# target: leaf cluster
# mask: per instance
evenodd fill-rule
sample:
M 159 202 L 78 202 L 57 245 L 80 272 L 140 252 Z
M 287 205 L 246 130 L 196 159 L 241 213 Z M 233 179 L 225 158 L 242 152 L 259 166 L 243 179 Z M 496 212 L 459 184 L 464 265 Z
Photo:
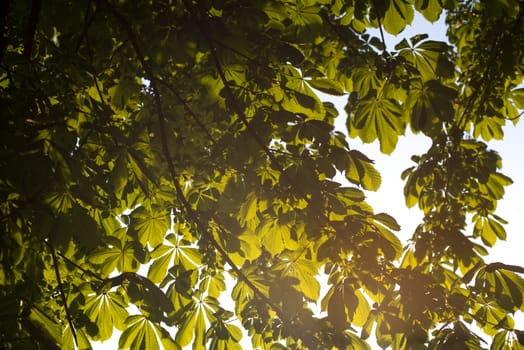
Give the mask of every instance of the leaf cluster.
M 483 258 L 495 243 L 506 238 L 505 221 L 495 211 L 512 179 L 501 173 L 502 159 L 485 142 L 502 138 L 505 122 L 518 123 L 523 108 L 524 30 L 522 1 L 395 0 L 283 0 L 171 1 L 9 1 L 0 21 L 0 225 L 0 345 L 7 349 L 91 349 L 92 342 L 110 339 L 115 328 L 121 331 L 119 349 L 241 349 L 240 340 L 247 335 L 255 349 L 368 349 L 371 335 L 383 349 L 483 349 L 488 344 L 470 328 L 475 323 L 491 341 L 491 349 L 523 349 L 524 331 L 516 329 L 512 314 L 524 310 L 523 268 L 499 263 L 486 264 Z M 418 207 L 425 215 L 406 247 L 397 236 L 400 226 L 391 215 L 375 212 L 366 200 L 366 191 L 378 191 L 383 177 L 369 157 L 351 146 L 348 137 L 379 143 L 381 152 L 390 154 L 407 128 L 433 142 L 424 154 L 412 157 L 415 165 L 404 172 L 406 205 Z M 398 35 L 417 14 L 432 22 L 446 16 L 449 43 L 433 41 L 425 32 L 399 41 L 393 48 L 387 47 L 383 32 Z M 347 99 L 344 117 L 319 92 Z M 344 118 L 347 134 L 335 129 L 336 118 Z M 231 292 L 232 306 L 224 302 L 224 291 Z

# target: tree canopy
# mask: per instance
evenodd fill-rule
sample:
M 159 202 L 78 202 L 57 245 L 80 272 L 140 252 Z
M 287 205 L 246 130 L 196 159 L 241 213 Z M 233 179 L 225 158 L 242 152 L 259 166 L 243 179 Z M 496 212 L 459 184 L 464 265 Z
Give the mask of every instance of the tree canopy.
M 524 107 L 524 2 L 516 0 L 75 0 L 2 1 L 0 56 L 0 224 L 0 348 L 5 349 L 90 349 L 92 342 L 110 339 L 115 328 L 122 331 L 118 347 L 136 349 L 240 349 L 239 339 L 249 336 L 255 349 L 369 349 L 368 339 L 391 349 L 524 349 L 524 331 L 516 329 L 512 314 L 524 308 L 524 267 L 484 261 L 496 241 L 506 239 L 505 221 L 495 209 L 512 179 L 501 172 L 502 158 L 485 142 L 504 139 L 503 125 L 518 122 Z M 406 206 L 419 208 L 425 215 L 406 245 L 398 239 L 399 223 L 387 213 L 376 212 L 366 201 L 366 192 L 379 190 L 382 175 L 368 155 L 351 146 L 350 138 L 379 143 L 381 152 L 390 154 L 406 130 L 431 140 L 430 148 L 413 157 L 413 166 L 403 172 Z M 433 41 L 423 32 L 389 47 L 384 40 L 385 33 L 400 34 L 417 13 L 432 23 L 445 15 L 448 42 Z M 318 91 L 348 100 L 343 114 L 319 96 Z M 336 118 L 345 120 L 346 134 L 334 129 Z M 230 292 L 234 305 L 224 305 L 218 297 Z M 226 277 L 235 283 L 226 287 Z

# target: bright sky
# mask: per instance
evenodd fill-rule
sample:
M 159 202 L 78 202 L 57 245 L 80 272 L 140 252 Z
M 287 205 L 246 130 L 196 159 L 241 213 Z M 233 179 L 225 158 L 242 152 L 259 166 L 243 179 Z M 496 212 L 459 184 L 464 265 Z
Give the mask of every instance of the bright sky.
M 405 206 L 403 193 L 404 183 L 400 177 L 402 171 L 415 164 L 410 160 L 412 155 L 425 153 L 430 145 L 430 140 L 422 135 L 413 135 L 408 133 L 406 137 L 399 138 L 399 143 L 392 155 L 384 155 L 380 153 L 378 143 L 368 144 L 362 144 L 358 139 L 350 141 L 350 147 L 360 150 L 369 157 L 375 160 L 375 165 L 382 175 L 382 187 L 376 192 L 367 192 L 368 200 L 376 212 L 385 212 L 396 218 L 402 228 L 399 237 L 404 240 L 409 239 L 422 218 L 422 214 L 416 207 L 409 209 Z M 490 256 L 486 258 L 487 262 L 499 261 L 504 263 L 524 266 L 524 256 L 522 250 L 524 246 L 524 237 L 522 217 L 524 208 L 524 158 L 521 153 L 524 152 L 524 126 L 521 122 L 516 128 L 509 121 L 505 131 L 504 141 L 489 142 L 490 148 L 495 150 L 501 155 L 503 162 L 502 172 L 513 179 L 514 184 L 508 187 L 504 198 L 499 204 L 497 214 L 509 222 L 506 226 L 508 237 L 506 241 L 497 243 L 490 252 Z M 445 26 L 443 18 L 435 24 L 430 24 L 419 16 L 415 18 L 413 25 L 400 34 L 398 38 L 386 37 L 387 47 L 390 51 L 403 37 L 408 38 L 416 34 L 427 32 L 432 40 L 446 41 L 445 32 Z M 340 130 L 345 131 L 345 121 L 344 106 L 347 100 L 343 97 L 335 100 L 329 97 L 336 105 L 341 114 L 337 125 Z M 119 332 L 115 332 L 114 337 L 106 342 L 93 344 L 94 349 L 117 349 Z M 520 313 L 516 319 L 516 328 L 524 329 L 524 314 Z M 249 339 L 246 334 L 242 340 L 243 347 L 247 349 L 251 347 Z M 373 349 L 380 349 L 375 344 Z M 232 305 L 225 308 L 233 309 Z

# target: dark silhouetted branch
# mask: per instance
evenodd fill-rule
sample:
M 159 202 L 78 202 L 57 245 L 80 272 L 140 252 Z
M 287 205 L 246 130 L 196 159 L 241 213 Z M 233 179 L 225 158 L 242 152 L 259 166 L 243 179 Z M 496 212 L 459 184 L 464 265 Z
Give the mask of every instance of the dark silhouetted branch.
M 499 262 L 494 262 L 496 263 L 491 263 L 486 266 L 485 271 L 488 272 L 493 272 L 497 270 L 502 269 L 513 272 L 517 273 L 524 274 L 524 267 L 516 265 L 511 265 Z
M 236 274 L 240 280 L 246 284 L 254 293 L 277 313 L 280 318 L 286 320 L 288 319 L 284 312 L 255 286 L 232 260 L 222 246 L 216 240 L 213 235 L 200 219 L 197 213 L 193 210 L 191 205 L 184 195 L 169 151 L 165 123 L 165 118 L 160 98 L 157 81 L 158 80 L 154 74 L 152 69 L 142 52 L 136 36 L 131 26 L 125 17 L 121 14 L 106 0 L 98 0 L 98 2 L 103 4 L 120 23 L 120 24 L 125 31 L 141 63 L 147 78 L 150 82 L 150 86 L 152 91 L 158 116 L 162 147 L 162 151 L 166 160 L 169 172 L 176 190 L 178 199 L 191 219 L 202 233 L 209 241 Z
M 67 301 L 62 283 L 60 272 L 58 266 L 57 258 L 55 250 L 53 246 L 48 242 L 47 243 L 51 251 L 53 262 L 55 273 L 57 280 L 60 296 L 64 305 L 64 309 L 66 314 L 66 318 L 70 328 L 75 344 L 78 345 L 77 342 L 76 332 L 68 306 Z
M 26 31 L 26 35 L 24 39 L 24 43 L 23 54 L 28 58 L 30 58 L 34 44 L 35 34 L 37 25 L 42 3 L 42 0 L 33 0 L 31 4 L 31 8 L 28 22 Z

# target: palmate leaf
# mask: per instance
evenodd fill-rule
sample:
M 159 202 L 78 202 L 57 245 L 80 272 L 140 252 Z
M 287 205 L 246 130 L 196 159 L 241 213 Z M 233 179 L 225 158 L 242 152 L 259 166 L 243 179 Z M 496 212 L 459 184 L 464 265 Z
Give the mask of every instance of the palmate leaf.
M 219 320 L 214 324 L 212 325 L 206 334 L 206 338 L 211 340 L 208 349 L 217 350 L 227 350 L 231 349 L 236 350 L 241 350 L 242 346 L 238 343 L 242 337 L 242 331 L 236 326 L 232 324 L 228 324 Z
M 482 139 L 486 141 L 495 140 L 502 140 L 504 135 L 503 128 L 505 124 L 505 119 L 497 117 L 484 117 L 477 121 L 474 125 L 473 135 L 475 138 L 482 137 Z
M 378 224 L 377 228 L 377 232 L 379 235 L 377 240 L 379 241 L 380 247 L 387 259 L 398 259 L 401 257 L 403 248 L 402 243 L 399 238 L 395 235 L 387 228 Z
M 381 184 L 382 179 L 380 174 L 373 165 L 373 161 L 359 151 L 355 150 L 352 150 L 347 153 L 347 165 L 345 173 L 346 177 L 349 181 L 362 186 L 364 189 L 372 191 L 377 191 Z
M 218 303 L 216 299 L 209 297 L 203 297 L 200 293 L 196 293 L 193 297 L 193 302 L 189 311 L 185 316 L 185 319 L 182 324 L 178 329 L 175 339 L 178 344 L 183 347 L 188 345 L 192 342 L 192 349 L 205 349 L 206 320 L 214 320 L 214 314 L 218 309 Z
M 126 328 L 119 338 L 119 349 L 129 349 L 133 350 L 137 349 L 160 350 L 159 341 L 159 331 L 158 326 L 151 322 L 144 315 L 131 315 L 125 320 Z
M 151 254 L 151 258 L 154 259 L 153 263 L 150 265 L 148 273 L 148 278 L 155 283 L 160 283 L 166 276 L 168 268 L 173 265 L 181 265 L 187 270 L 193 269 L 201 265 L 202 261 L 202 257 L 197 248 L 192 245 L 189 241 L 182 239 L 179 235 L 169 234 L 166 238 L 168 244 L 162 244 L 156 247 Z
M 168 211 L 155 205 L 153 205 L 150 210 L 148 210 L 142 206 L 133 211 L 130 216 L 131 220 L 129 225 L 130 229 L 134 229 L 137 233 L 139 241 L 144 247 L 148 244 L 152 246 L 156 246 L 162 243 L 171 223 Z
M 278 219 L 265 219 L 256 229 L 255 233 L 259 238 L 262 246 L 272 255 L 277 255 L 286 249 L 293 250 L 297 249 L 298 247 L 296 240 L 291 237 L 291 229 L 288 225 L 280 223 Z
M 448 121 L 452 119 L 454 114 L 453 102 L 457 95 L 457 91 L 444 85 L 439 81 L 435 80 L 431 80 L 424 83 L 420 81 L 411 82 L 410 91 L 404 107 L 406 112 L 411 122 L 411 127 L 414 132 L 421 131 L 427 135 L 438 132 L 438 128 L 442 121 Z
M 502 269 L 498 271 L 498 272 L 504 281 L 508 291 L 516 308 L 523 309 L 524 301 L 524 279 L 520 276 L 512 272 L 510 272 Z
M 362 100 L 358 101 L 356 110 L 353 117 L 348 119 L 347 125 L 351 135 L 357 135 L 366 143 L 372 142 L 378 138 L 381 152 L 389 155 L 394 149 L 398 140 L 398 136 L 403 134 L 405 129 L 405 125 L 404 121 L 401 117 L 401 109 L 397 101 L 372 92 Z
M 128 241 L 123 244 L 117 237 L 108 236 L 104 239 L 105 243 L 104 246 L 100 247 L 88 256 L 88 260 L 92 263 L 99 266 L 100 270 L 104 275 L 108 275 L 116 269 L 120 272 L 134 272 L 138 271 L 140 264 L 137 256 L 138 250 L 141 249 L 135 241 Z
M 128 316 L 127 305 L 122 296 L 116 292 L 107 292 L 98 295 L 96 294 L 91 295 L 86 298 L 85 309 L 86 315 L 97 325 L 99 338 L 96 340 L 105 340 L 111 338 L 114 326 L 122 331 L 125 327 L 125 321 Z
M 75 345 L 75 338 L 74 338 L 69 325 L 68 325 L 63 329 L 62 341 L 61 345 L 62 349 L 72 349 L 91 350 L 92 346 L 83 328 L 79 328 L 75 329 L 76 341 Z
M 404 39 L 394 47 L 399 50 L 398 55 L 403 58 L 412 65 L 419 71 L 422 80 L 427 81 L 440 76 L 451 76 L 453 73 L 453 69 L 445 55 L 448 49 L 448 45 L 446 43 L 442 42 L 427 40 L 419 42 L 412 46 L 406 39 Z M 410 40 L 415 43 L 415 37 Z
M 476 220 L 474 227 L 474 236 L 481 238 L 483 243 L 489 247 L 492 247 L 495 243 L 497 239 L 504 240 L 506 239 L 506 232 L 504 228 L 499 221 L 494 218 L 485 217 L 481 217 Z
M 369 303 L 359 289 L 355 290 L 353 286 L 345 282 L 332 286 L 322 301 L 322 309 L 328 311 L 328 317 L 336 328 L 346 328 L 346 324 L 349 323 L 361 327 L 365 325 L 371 311 Z
M 320 294 L 320 284 L 315 277 L 318 273 L 319 265 L 312 261 L 303 257 L 300 251 L 297 253 L 292 253 L 282 256 L 283 260 L 274 266 L 275 270 L 281 271 L 283 277 L 291 277 L 296 279 L 298 283 L 292 286 L 304 295 L 309 301 L 316 301 Z
M 239 314 L 247 302 L 253 299 L 254 295 L 254 291 L 242 280 L 238 280 L 237 284 L 233 288 L 231 294 L 232 299 L 236 302 L 235 311 L 238 315 Z M 266 298 L 269 294 L 269 287 L 267 284 L 267 282 L 263 276 L 259 274 L 256 265 L 249 266 L 243 266 L 242 271 L 246 277 Z
M 282 108 L 292 113 L 306 115 L 311 119 L 322 120 L 325 114 L 325 110 L 324 106 L 318 97 L 307 83 L 305 79 L 297 69 L 291 66 L 284 66 L 282 74 L 285 81 L 285 90 L 279 89 L 282 96 L 282 100 L 281 102 Z

